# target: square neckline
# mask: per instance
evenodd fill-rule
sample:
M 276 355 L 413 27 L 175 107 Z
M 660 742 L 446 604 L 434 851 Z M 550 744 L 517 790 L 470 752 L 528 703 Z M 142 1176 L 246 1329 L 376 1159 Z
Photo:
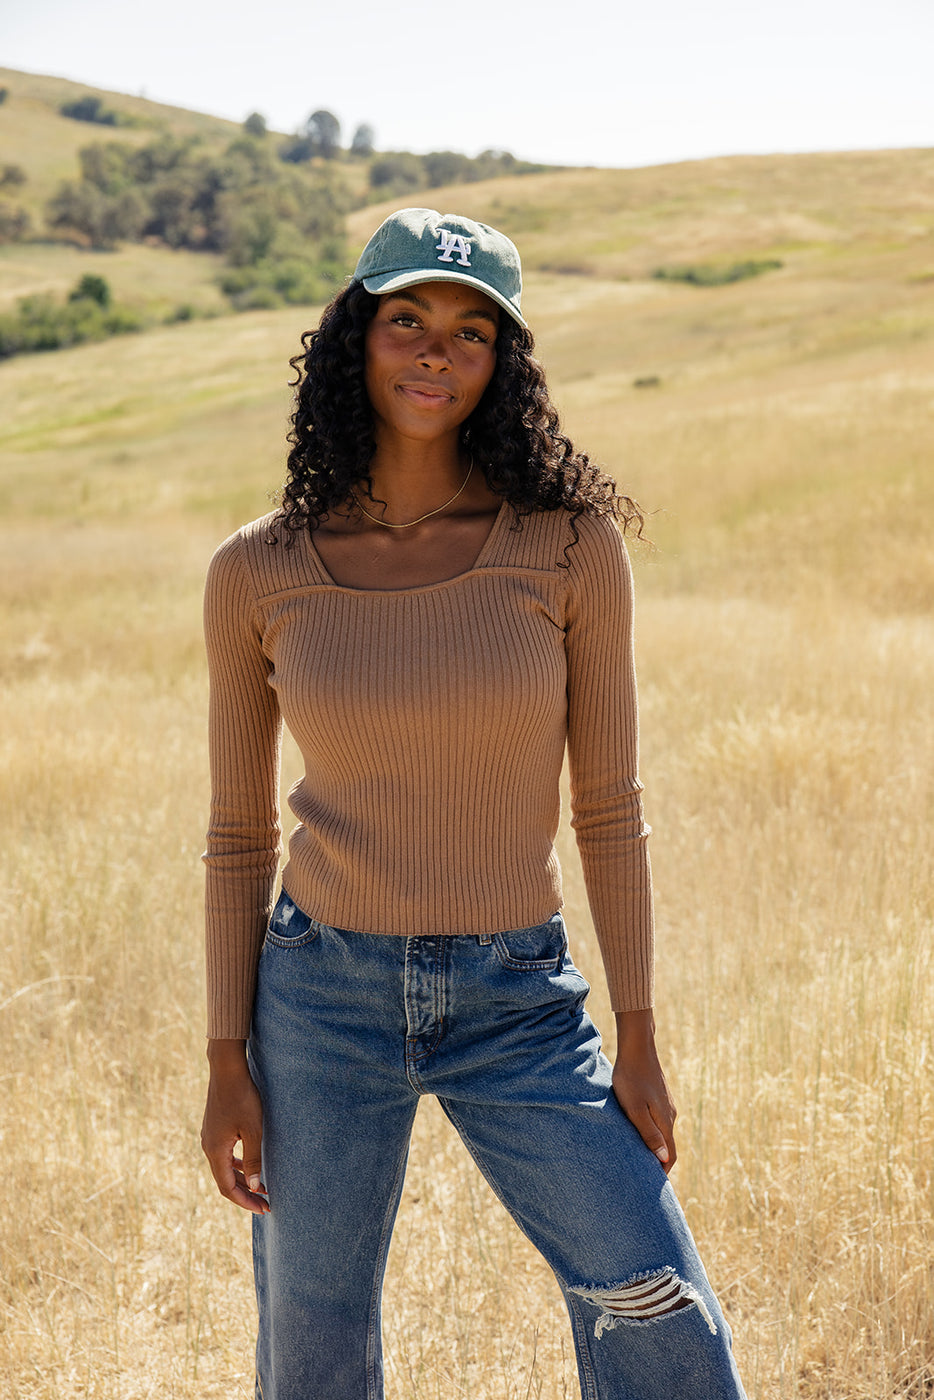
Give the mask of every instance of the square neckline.
M 339 583 L 330 574 L 314 542 L 313 532 L 305 534 L 306 546 L 310 551 L 313 562 L 325 585 L 349 593 L 368 595 L 410 594 L 448 586 L 468 577 L 484 567 L 495 538 L 499 533 L 501 523 L 509 507 L 509 502 L 504 498 L 473 561 L 468 568 L 446 578 L 427 583 L 393 588 L 385 587 L 369 588 Z

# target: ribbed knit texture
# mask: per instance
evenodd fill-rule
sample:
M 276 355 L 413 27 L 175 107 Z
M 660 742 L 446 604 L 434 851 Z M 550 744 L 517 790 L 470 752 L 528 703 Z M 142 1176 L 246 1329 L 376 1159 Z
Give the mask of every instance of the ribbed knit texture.
M 537 925 L 561 906 L 561 879 L 554 843 L 560 813 L 559 778 L 567 742 L 574 826 L 615 1010 L 652 1005 L 651 888 L 637 764 L 638 730 L 632 651 L 632 577 L 620 533 L 612 521 L 586 515 L 578 520 L 579 541 L 564 558 L 571 518 L 564 510 L 527 516 L 517 531 L 511 509 L 504 505 L 473 568 L 446 582 L 398 590 L 359 590 L 334 584 L 307 534 L 288 547 L 267 543 L 271 515 L 244 527 L 219 547 L 207 576 L 205 621 L 211 684 L 210 737 L 213 795 L 207 846 L 207 962 L 210 1036 L 240 1038 L 248 1034 L 258 955 L 273 900 L 281 833 L 277 803 L 281 714 L 304 756 L 305 776 L 290 792 L 289 804 L 299 823 L 291 836 L 282 884 L 299 907 L 330 926 L 389 935 L 479 934 Z

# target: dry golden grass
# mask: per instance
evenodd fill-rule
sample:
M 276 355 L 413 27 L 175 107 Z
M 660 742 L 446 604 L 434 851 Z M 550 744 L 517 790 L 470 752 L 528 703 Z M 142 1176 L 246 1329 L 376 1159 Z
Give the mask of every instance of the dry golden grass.
M 126 245 L 113 252 L 95 253 L 64 243 L 25 243 L 0 246 L 0 312 L 12 311 L 18 298 L 38 294 L 51 294 L 62 299 L 86 273 L 104 275 L 117 302 L 142 309 L 154 319 L 165 319 L 181 305 L 189 304 L 202 314 L 229 314 L 229 307 L 215 281 L 223 265 L 219 256 L 138 244 Z
M 858 251 L 870 251 L 876 257 L 914 245 L 928 271 L 934 270 L 930 242 L 931 215 L 934 210 L 934 149 L 778 156 L 738 156 L 630 170 L 576 169 L 444 187 L 411 198 L 445 211 L 464 210 L 509 232 L 520 245 L 525 269 L 609 278 L 644 277 L 661 263 L 729 260 L 772 253 L 795 261 L 817 256 L 830 277 Z M 352 243 L 368 236 L 398 200 L 356 211 L 350 218 Z
M 930 408 L 934 395 L 930 288 L 907 281 L 923 254 L 907 242 L 901 255 L 861 249 L 846 274 L 818 277 L 810 261 L 754 283 L 711 291 L 542 273 L 530 279 L 528 305 L 568 423 L 650 508 L 655 551 L 636 549 L 645 776 L 659 898 L 659 1033 L 681 1110 L 677 1186 L 734 1329 L 739 1363 L 755 1400 L 920 1400 L 934 1393 L 932 991 L 932 808 L 934 655 Z M 288 366 L 304 316 L 277 311 L 0 365 L 2 774 L 0 875 L 10 927 L 0 959 L 4 1160 L 10 1165 L 0 1220 L 0 1387 L 39 1400 L 218 1400 L 251 1394 L 252 1301 L 246 1221 L 215 1197 L 196 1144 L 203 1084 L 199 861 L 207 799 L 198 598 L 211 548 L 238 521 L 262 512 L 280 476 Z M 388 1400 L 557 1400 L 578 1395 L 569 1335 L 554 1282 L 494 1201 L 439 1113 L 424 1105 L 386 1282 Z M 598 1021 L 609 1021 L 584 895 L 567 832 L 562 833 L 570 922 Z M 641 373 L 658 373 L 658 389 L 632 388 Z

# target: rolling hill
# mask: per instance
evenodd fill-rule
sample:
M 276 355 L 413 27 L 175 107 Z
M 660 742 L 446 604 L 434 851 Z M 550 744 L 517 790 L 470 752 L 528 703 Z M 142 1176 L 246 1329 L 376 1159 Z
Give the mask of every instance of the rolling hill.
M 521 245 L 526 273 L 526 304 L 570 426 L 608 462 L 618 463 L 626 484 L 656 514 L 650 533 L 693 578 L 707 577 L 713 565 L 698 543 L 700 526 L 731 544 L 716 551 L 716 567 L 746 575 L 765 521 L 808 581 L 831 549 L 857 595 L 878 607 L 895 597 L 925 608 L 934 594 L 934 566 L 919 524 L 931 506 L 930 427 L 923 406 L 934 346 L 934 150 L 725 158 L 636 170 L 569 169 L 412 193 L 410 201 L 466 211 L 504 227 Z M 88 269 L 106 276 L 119 299 L 166 308 L 186 300 L 206 311 L 220 310 L 216 256 L 138 243 L 104 254 L 46 241 L 0 246 L 0 298 L 44 289 L 63 291 Z M 4 151 L 28 171 L 27 189 L 42 188 L 73 167 L 77 145 L 114 133 L 58 116 L 58 102 L 83 90 L 59 80 L 0 72 L 11 94 L 0 110 Z M 166 330 L 180 363 L 222 357 L 253 328 L 264 343 L 281 324 L 283 364 L 301 326 L 315 314 L 295 308 L 263 319 Z M 117 129 L 120 139 L 145 140 L 158 128 L 224 142 L 235 125 L 135 99 L 101 95 L 144 126 Z M 721 286 L 695 286 L 652 276 L 659 268 L 726 268 L 752 260 L 781 264 L 763 275 Z M 356 250 L 397 201 L 359 208 L 348 216 L 349 273 Z M 96 350 L 100 363 L 136 364 L 142 347 L 126 343 Z M 42 381 L 46 364 L 4 366 L 1 383 Z M 256 397 L 271 391 L 268 368 L 256 366 Z M 711 463 L 718 487 L 712 492 L 708 473 L 685 469 L 686 461 Z M 763 588 L 777 586 L 764 567 L 755 571 Z M 858 535 L 864 543 L 860 556 L 848 546 Z M 145 435 L 131 450 L 146 455 Z

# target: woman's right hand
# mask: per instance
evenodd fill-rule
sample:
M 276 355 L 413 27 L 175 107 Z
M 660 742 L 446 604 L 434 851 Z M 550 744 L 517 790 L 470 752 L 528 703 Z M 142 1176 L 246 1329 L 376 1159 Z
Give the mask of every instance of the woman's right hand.
M 210 1078 L 200 1141 L 220 1193 L 240 1207 L 256 1214 L 268 1213 L 269 1205 L 263 1194 L 265 1188 L 261 1180 L 262 1105 L 258 1091 L 249 1071 L 244 1040 L 209 1040 L 207 1050 L 210 1069 Z M 242 1144 L 242 1158 L 236 1157 L 234 1150 L 238 1142 Z

